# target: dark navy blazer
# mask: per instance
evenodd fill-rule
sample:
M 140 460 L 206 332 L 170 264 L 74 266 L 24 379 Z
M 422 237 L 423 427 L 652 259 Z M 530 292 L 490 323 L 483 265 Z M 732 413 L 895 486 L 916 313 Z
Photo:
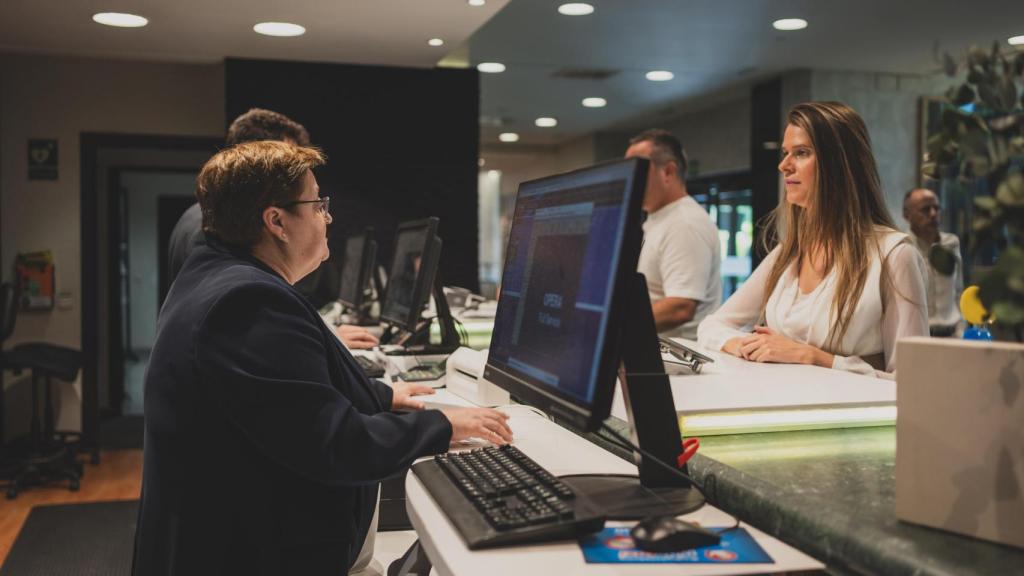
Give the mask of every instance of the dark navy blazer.
M 380 480 L 404 471 L 418 457 L 446 451 L 452 432 L 446 417 L 435 409 L 407 414 L 389 412 L 393 394 L 387 385 L 368 379 L 306 299 L 260 261 L 212 241 L 194 250 L 171 288 L 159 317 L 156 340 L 145 379 L 145 439 L 143 484 L 135 546 L 135 575 L 269 574 L 344 575 L 361 550 L 374 510 Z

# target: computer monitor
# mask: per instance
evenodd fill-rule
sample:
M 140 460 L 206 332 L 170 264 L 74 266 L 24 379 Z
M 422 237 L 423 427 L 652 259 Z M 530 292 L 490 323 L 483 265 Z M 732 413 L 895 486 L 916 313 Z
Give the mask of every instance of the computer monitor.
M 439 221 L 436 217 L 421 220 L 404 222 L 399 225 L 395 236 L 394 251 L 381 312 L 381 319 L 409 331 L 415 330 L 420 321 L 422 309 L 426 306 L 440 254 L 439 246 L 435 245 L 436 233 Z
M 544 410 L 572 428 L 585 432 L 596 431 L 609 415 L 618 375 L 622 384 L 633 435 L 645 452 L 673 466 L 682 450 L 682 440 L 667 377 L 662 364 L 651 305 L 643 277 L 636 272 L 642 238 L 641 211 L 649 162 L 643 159 L 627 159 L 521 184 L 511 226 L 493 333 L 484 378 L 509 391 L 513 397 Z M 637 459 L 641 477 L 589 477 L 566 481 L 576 489 L 596 496 L 611 518 L 642 517 L 654 511 L 681 513 L 699 507 L 704 501 L 683 478 L 661 468 L 645 456 Z
M 377 246 L 371 227 L 346 239 L 338 300 L 358 319 L 364 318 L 370 303 L 371 285 L 376 264 L 376 256 Z
M 396 232 L 393 257 L 381 312 L 381 320 L 390 324 L 403 334 L 397 342 L 405 346 L 405 350 L 398 350 L 394 353 L 406 351 L 413 353 L 450 353 L 459 347 L 459 340 L 449 308 L 443 294 L 438 268 L 442 245 L 441 239 L 437 236 L 438 218 L 431 218 L 401 223 Z M 423 320 L 422 313 L 433 293 L 435 297 L 435 305 L 441 333 L 441 344 L 430 346 L 429 322 Z M 393 335 L 387 332 L 382 340 L 393 344 Z

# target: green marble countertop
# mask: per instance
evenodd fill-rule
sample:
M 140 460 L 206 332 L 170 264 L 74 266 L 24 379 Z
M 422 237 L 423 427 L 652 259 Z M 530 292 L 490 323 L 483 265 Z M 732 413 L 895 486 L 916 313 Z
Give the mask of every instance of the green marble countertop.
M 828 564 L 831 569 L 846 572 L 877 574 L 986 574 L 1024 574 L 1024 550 L 1013 548 L 898 521 L 895 516 L 895 426 L 882 427 L 708 436 L 701 439 L 701 451 L 690 463 L 690 474 L 707 488 L 710 502 Z M 587 437 L 626 458 L 625 454 L 592 435 Z M 614 420 L 615 427 L 624 429 L 626 423 Z

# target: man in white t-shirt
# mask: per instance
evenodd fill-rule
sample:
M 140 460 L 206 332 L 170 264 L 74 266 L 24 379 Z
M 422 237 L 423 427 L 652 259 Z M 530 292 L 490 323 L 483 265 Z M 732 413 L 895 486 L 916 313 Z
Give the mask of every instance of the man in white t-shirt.
M 720 274 L 721 252 L 717 229 L 707 213 L 686 191 L 687 160 L 679 140 L 665 130 L 651 129 L 631 138 L 625 157 L 644 157 L 651 161 L 643 207 L 648 216 L 643 225 L 644 240 L 639 259 L 638 269 L 646 278 L 657 330 L 661 336 L 696 338 L 697 326 L 703 318 L 718 308 L 722 295 Z
M 932 336 L 954 336 L 960 327 L 961 317 L 958 304 L 960 296 L 964 289 L 963 268 L 959 239 L 956 235 L 939 231 L 941 209 L 937 195 L 931 190 L 921 188 L 908 191 L 904 197 L 903 214 L 909 224 L 917 249 L 928 264 L 926 282 L 930 331 Z M 948 255 L 947 259 L 952 265 L 944 272 L 936 269 L 930 257 L 933 250 L 942 250 Z

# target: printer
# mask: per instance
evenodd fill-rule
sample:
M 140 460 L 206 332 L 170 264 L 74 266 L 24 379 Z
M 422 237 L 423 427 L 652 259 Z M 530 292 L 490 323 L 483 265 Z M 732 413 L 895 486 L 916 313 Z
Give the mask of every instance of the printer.
M 447 389 L 452 393 L 470 402 L 480 406 L 497 406 L 510 404 L 510 396 L 507 391 L 483 379 L 484 370 L 487 360 L 487 351 L 480 351 L 465 347 L 460 347 L 449 356 L 446 365 L 446 374 L 445 381 Z

